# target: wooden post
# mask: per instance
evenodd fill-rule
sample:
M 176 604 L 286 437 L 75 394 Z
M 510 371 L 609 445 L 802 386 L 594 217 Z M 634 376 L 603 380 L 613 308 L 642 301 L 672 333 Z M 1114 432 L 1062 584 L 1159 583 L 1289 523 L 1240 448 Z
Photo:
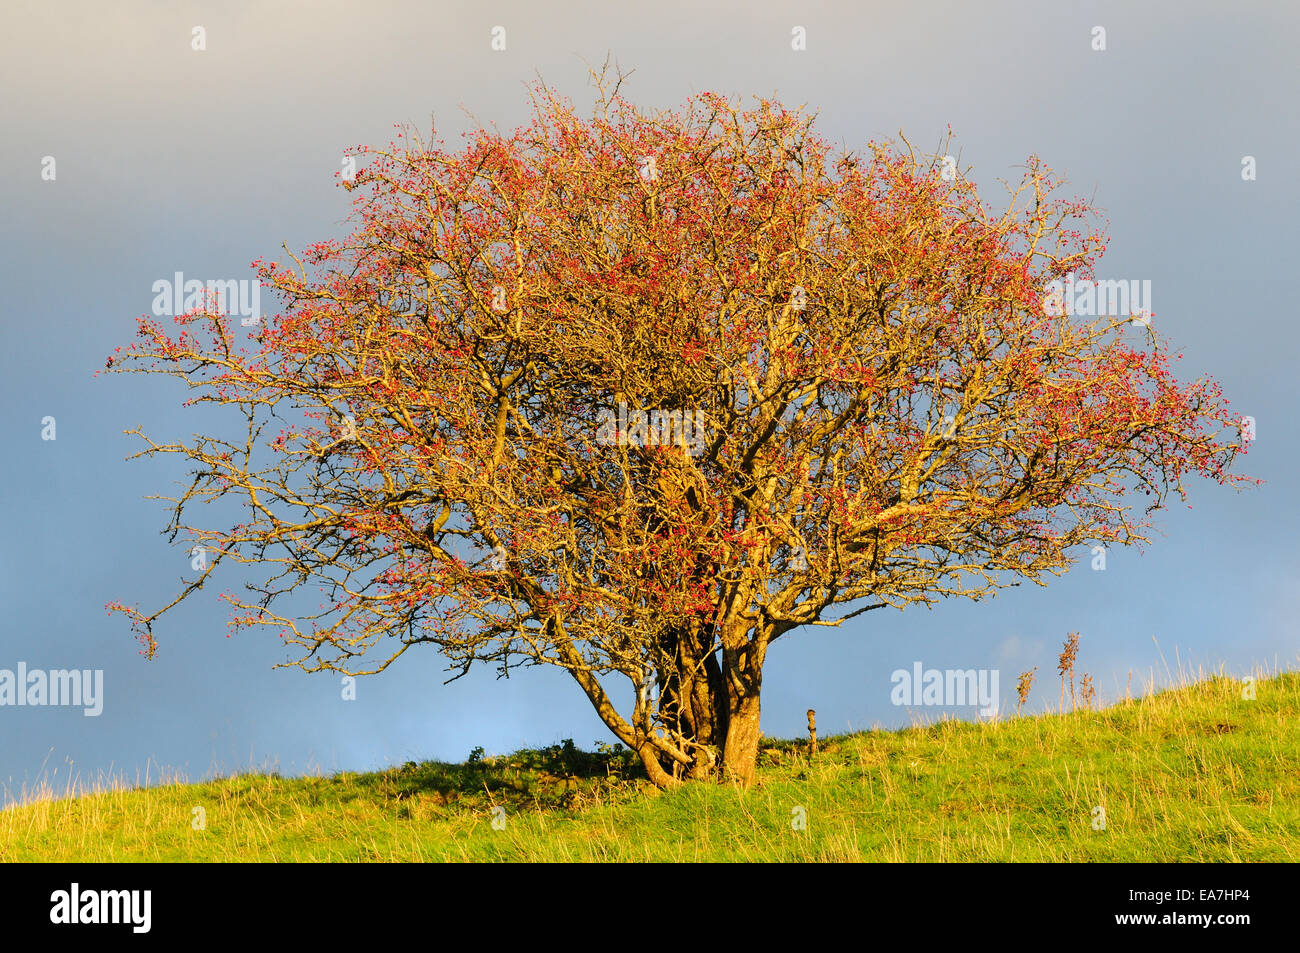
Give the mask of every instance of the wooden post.
M 815 710 L 810 709 L 807 711 L 808 725 L 808 729 L 810 737 L 810 757 L 816 756 L 818 749 L 815 722 Z

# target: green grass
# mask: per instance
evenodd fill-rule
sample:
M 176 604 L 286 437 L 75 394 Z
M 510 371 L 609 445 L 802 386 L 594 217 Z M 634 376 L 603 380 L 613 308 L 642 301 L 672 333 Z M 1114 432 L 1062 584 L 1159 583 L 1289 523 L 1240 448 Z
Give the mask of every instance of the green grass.
M 1240 682 L 1219 675 L 1098 711 L 1005 718 L 988 724 L 947 720 L 894 732 L 868 732 L 824 739 L 819 756 L 810 762 L 803 742 L 764 742 L 757 786 L 748 790 L 696 782 L 662 794 L 650 789 L 626 752 L 583 753 L 570 745 L 459 764 L 413 763 L 379 773 L 286 779 L 264 774 L 57 798 L 50 792 L 0 812 L 0 860 L 409 861 L 517 860 L 822 861 L 1300 861 L 1300 672 L 1260 680 L 1255 700 L 1243 700 Z M 1105 809 L 1105 830 L 1093 830 L 1093 807 Z M 505 828 L 493 829 L 491 810 L 505 808 Z M 806 812 L 806 830 L 793 829 L 796 807 Z M 194 830 L 195 807 L 204 808 L 206 827 Z

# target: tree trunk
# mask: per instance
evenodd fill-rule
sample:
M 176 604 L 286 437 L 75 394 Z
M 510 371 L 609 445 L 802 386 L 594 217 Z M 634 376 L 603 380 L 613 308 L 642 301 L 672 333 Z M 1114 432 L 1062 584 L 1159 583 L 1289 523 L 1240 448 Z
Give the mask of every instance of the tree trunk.
M 755 780 L 758 746 L 761 735 L 760 726 L 760 698 L 756 693 L 740 699 L 735 707 L 729 714 L 729 727 L 723 753 L 723 777 L 746 787 L 751 786 Z
M 675 667 L 660 676 L 660 712 L 671 729 L 681 734 L 695 760 L 685 773 L 688 778 L 703 779 L 713 776 L 726 734 L 728 717 L 724 679 L 716 652 L 703 653 L 707 643 L 699 633 L 674 633 L 671 649 L 675 657 Z
M 755 779 L 758 748 L 760 737 L 760 699 L 762 666 L 764 651 L 761 645 L 749 643 L 736 649 L 724 651 L 724 657 L 728 720 L 723 750 L 722 773 L 724 778 L 746 787 L 751 786 Z
M 643 744 L 637 752 L 646 770 L 650 781 L 658 788 L 665 789 L 682 783 L 665 769 L 659 760 L 658 754 L 652 745 L 648 742 Z
M 749 786 L 755 781 L 758 747 L 761 736 L 760 713 L 761 670 L 767 641 L 745 641 L 731 649 L 722 649 L 721 665 L 716 651 L 702 654 L 708 644 L 699 633 L 673 632 L 661 646 L 673 655 L 674 665 L 659 674 L 659 715 L 668 733 L 693 760 L 689 766 L 674 763 L 647 744 L 640 753 L 653 782 L 663 788 L 684 776 L 689 779 L 717 778 Z
M 707 778 L 713 775 L 717 766 L 716 762 L 727 733 L 729 714 L 726 698 L 725 685 L 716 653 L 710 653 L 702 662 L 703 674 L 693 680 L 691 697 L 692 719 L 696 730 L 694 739 L 701 747 L 698 758 L 687 775 L 693 778 Z

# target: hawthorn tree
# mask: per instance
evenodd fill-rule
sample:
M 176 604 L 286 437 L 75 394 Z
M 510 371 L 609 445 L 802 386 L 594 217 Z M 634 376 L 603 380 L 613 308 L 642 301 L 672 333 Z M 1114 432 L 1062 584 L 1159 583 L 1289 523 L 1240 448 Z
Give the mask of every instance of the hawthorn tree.
M 202 402 L 237 411 L 238 431 L 161 445 L 148 438 L 138 456 L 179 454 L 193 476 L 172 502 L 170 531 L 213 555 L 170 605 L 149 615 L 124 605 L 151 656 L 155 621 L 233 560 L 258 578 L 231 600 L 233 627 L 274 626 L 307 671 L 378 672 L 415 644 L 438 646 L 458 678 L 474 664 L 559 666 L 570 674 L 613 734 L 638 754 L 656 785 L 712 775 L 752 783 L 760 732 L 760 691 L 767 650 L 798 626 L 832 626 L 870 610 L 984 595 L 1064 572 L 1083 547 L 1141 543 L 1152 513 L 1193 474 L 1235 484 L 1227 468 L 1246 442 L 1213 381 L 1177 382 L 1163 341 L 1126 313 L 1086 318 L 1044 306 L 1045 287 L 1069 274 L 1089 279 L 1105 243 L 1088 203 L 1056 197 L 1060 182 L 1032 156 L 997 213 L 948 159 L 919 156 L 906 141 L 840 153 L 814 134 L 812 118 L 765 100 L 746 110 L 717 95 L 698 95 L 678 111 L 646 116 L 599 77 L 596 111 L 586 120 L 545 85 L 533 87 L 534 121 L 507 136 L 481 129 L 456 150 L 408 130 L 341 184 L 354 194 L 353 233 L 253 267 L 282 303 L 251 343 L 212 302 L 190 308 L 172 332 L 147 316 L 111 370 L 179 376 Z M 242 515 L 233 525 L 191 525 L 196 504 L 235 499 Z M 301 590 L 325 594 L 319 613 L 285 613 L 281 599 Z

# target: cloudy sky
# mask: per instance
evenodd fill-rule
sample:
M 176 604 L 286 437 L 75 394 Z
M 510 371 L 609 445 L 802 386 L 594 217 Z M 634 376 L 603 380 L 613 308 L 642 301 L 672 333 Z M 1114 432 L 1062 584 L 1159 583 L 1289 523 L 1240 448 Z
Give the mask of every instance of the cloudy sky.
M 869 613 L 842 628 L 790 633 L 773 647 L 765 680 L 763 727 L 768 735 L 798 736 L 812 706 L 823 734 L 936 716 L 890 704 L 891 671 L 914 666 L 1000 670 L 1003 700 L 1013 699 L 1015 673 L 1039 666 L 1034 708 L 1056 697 L 1055 656 L 1068 631 L 1081 632 L 1080 671 L 1092 672 L 1105 698 L 1182 669 L 1296 668 L 1300 651 L 1297 537 L 1296 317 L 1289 292 L 1297 246 L 1297 7 L 1281 3 L 819 2 L 490 3 L 75 3 L 9 2 L 0 53 L 5 134 L 0 140 L 3 414 L 0 669 L 103 669 L 103 713 L 93 719 L 72 708 L 0 707 L 0 794 L 12 798 L 39 783 L 204 775 L 253 767 L 293 772 L 367 769 L 412 759 L 463 759 L 475 745 L 497 753 L 572 737 L 581 746 L 612 739 L 562 672 L 524 672 L 503 683 L 488 670 L 450 685 L 435 652 L 413 652 L 343 701 L 337 676 L 271 668 L 286 656 L 269 632 L 228 637 L 216 586 L 165 618 L 155 661 L 141 659 L 126 623 L 103 608 L 112 599 L 152 607 L 171 600 L 190 558 L 160 535 L 167 511 L 145 496 L 168 490 L 183 473 L 164 461 L 125 461 L 137 446 L 121 431 L 141 425 L 158 440 L 190 436 L 208 421 L 179 407 L 184 393 L 156 378 L 92 376 L 151 306 L 154 282 L 178 272 L 205 279 L 250 277 L 249 261 L 342 232 L 349 202 L 334 178 L 348 147 L 389 141 L 395 123 L 436 124 L 449 143 L 477 122 L 508 130 L 528 120 L 525 84 L 540 76 L 581 104 L 590 101 L 586 68 L 610 55 L 633 74 L 623 91 L 644 107 L 673 107 L 700 90 L 809 105 L 824 137 L 853 147 L 903 132 L 916 143 L 938 142 L 951 124 L 962 162 L 990 202 L 1035 152 L 1106 213 L 1112 240 L 1098 277 L 1151 280 L 1156 327 L 1185 352 L 1182 375 L 1215 374 L 1238 411 L 1257 419 L 1257 439 L 1242 469 L 1267 483 L 1246 493 L 1197 482 L 1189 508 L 1165 512 L 1147 551 L 1112 551 L 1104 573 L 1082 563 L 1048 588 L 1019 587 L 988 603 Z M 804 27 L 807 49 L 791 49 L 794 28 Z M 493 27 L 504 27 L 505 50 L 492 49 Z M 1242 179 L 1244 157 L 1255 157 L 1256 178 Z M 199 25 L 207 48 L 192 48 Z

